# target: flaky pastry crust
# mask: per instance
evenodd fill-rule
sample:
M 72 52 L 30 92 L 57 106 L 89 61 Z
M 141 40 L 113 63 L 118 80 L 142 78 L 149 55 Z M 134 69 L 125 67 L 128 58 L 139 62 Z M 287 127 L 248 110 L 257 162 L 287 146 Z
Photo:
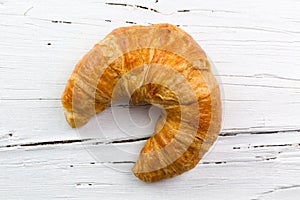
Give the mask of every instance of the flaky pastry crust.
M 221 104 L 219 86 L 211 71 L 210 64 L 205 53 L 190 35 L 177 27 L 169 24 L 158 24 L 149 26 L 135 26 L 120 28 L 113 31 L 91 49 L 78 63 L 69 79 L 62 97 L 62 104 L 65 110 L 66 119 L 72 128 L 79 127 L 87 123 L 92 116 L 104 110 L 108 105 L 122 97 L 129 96 L 134 104 L 145 102 L 161 107 L 163 111 L 158 121 L 153 135 L 149 138 L 141 151 L 138 159 L 132 170 L 135 175 L 144 182 L 151 182 L 173 177 L 194 168 L 216 139 L 221 128 Z

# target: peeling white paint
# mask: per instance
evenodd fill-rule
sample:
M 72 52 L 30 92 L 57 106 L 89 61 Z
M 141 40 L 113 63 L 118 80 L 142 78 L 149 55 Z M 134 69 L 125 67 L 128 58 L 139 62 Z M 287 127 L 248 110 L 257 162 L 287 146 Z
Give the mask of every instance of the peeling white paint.
M 69 0 L 39 1 L 1 0 L 0 5 L 0 191 L 0 199 L 39 199 L 43 198 L 86 199 L 200 199 L 295 199 L 299 196 L 300 164 L 300 68 L 300 3 L 295 0 L 282 1 L 278 0 L 219 1 L 215 0 L 208 1 L 198 0 L 187 2 L 176 0 L 115 1 Z M 66 82 L 76 63 L 95 43 L 116 27 L 138 24 L 143 25 L 166 22 L 178 25 L 192 35 L 207 53 L 215 65 L 224 93 L 223 99 L 224 111 L 224 128 L 218 141 L 196 168 L 176 178 L 152 184 L 143 184 L 129 172 L 145 140 L 136 140 L 129 136 L 124 136 L 112 121 L 111 108 L 98 115 L 98 119 L 110 134 L 98 141 L 91 139 L 80 138 L 76 130 L 70 129 L 64 118 L 60 102 L 60 97 Z M 141 120 L 148 120 L 143 111 L 143 107 L 132 108 L 134 118 Z M 100 160 L 89 154 L 83 147 L 93 148 L 104 155 Z M 115 146 L 123 150 L 123 154 L 116 154 Z M 144 137 L 151 134 L 150 128 L 149 132 L 138 136 Z M 134 131 L 134 127 L 128 127 L 129 131 Z M 118 104 L 117 109 L 125 109 Z M 111 143 L 120 140 L 124 141 L 119 143 Z

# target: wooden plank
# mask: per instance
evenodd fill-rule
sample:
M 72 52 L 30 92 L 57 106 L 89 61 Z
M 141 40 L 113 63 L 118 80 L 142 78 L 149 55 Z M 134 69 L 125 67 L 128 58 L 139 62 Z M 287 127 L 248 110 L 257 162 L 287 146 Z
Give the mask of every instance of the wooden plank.
M 28 1 L 21 6 L 15 1 L 4 1 L 1 7 L 1 17 L 3 39 L 1 43 L 5 50 L 0 52 L 1 68 L 1 76 L 0 83 L 2 100 L 58 100 L 62 92 L 67 79 L 77 61 L 92 45 L 115 27 L 131 25 L 120 19 L 127 19 L 132 21 L 133 16 L 141 24 L 154 23 L 158 20 L 181 24 L 181 27 L 191 33 L 194 38 L 201 44 L 215 64 L 216 70 L 224 92 L 223 100 L 225 109 L 224 128 L 225 132 L 240 131 L 259 131 L 292 130 L 299 129 L 300 120 L 298 116 L 298 110 L 300 110 L 299 93 L 300 83 L 298 67 L 300 63 L 300 58 L 294 53 L 300 50 L 300 25 L 297 20 L 298 3 L 283 5 L 287 9 L 282 9 L 280 2 L 272 2 L 272 8 L 261 12 L 261 2 L 255 4 L 255 9 L 248 10 L 249 3 L 237 3 L 231 8 L 226 3 L 206 2 L 201 2 L 201 9 L 198 3 L 183 4 L 179 1 L 170 6 L 165 6 L 165 2 L 147 1 L 144 6 L 163 11 L 156 13 L 136 6 L 139 2 L 132 1 L 129 6 L 106 4 L 110 2 L 88 2 L 79 7 L 77 6 L 80 1 L 72 2 L 66 1 L 44 2 L 36 4 Z M 78 15 L 79 9 L 88 10 L 83 18 Z M 178 12 L 179 8 L 183 8 L 191 12 Z M 138 18 L 141 14 L 144 18 Z M 194 20 L 200 18 L 200 22 Z
M 69 0 L 38 1 L 24 0 L 1 0 L 0 6 L 0 199 L 40 199 L 44 197 L 51 198 L 84 199 L 118 199 L 122 198 L 165 199 L 170 198 L 213 199 L 296 199 L 300 194 L 299 178 L 300 154 L 300 120 L 299 116 L 300 104 L 300 31 L 300 1 L 292 0 L 239 1 L 196 0 L 191 2 L 158 0 L 97 1 Z M 152 184 L 145 184 L 136 179 L 130 171 L 139 151 L 145 142 L 145 137 L 150 136 L 159 112 L 149 114 L 149 106 L 129 107 L 131 116 L 135 123 L 148 126 L 141 131 L 132 123 L 119 128 L 112 114 L 112 110 L 120 113 L 128 110 L 127 104 L 120 103 L 93 118 L 88 125 L 78 130 L 72 129 L 65 122 L 60 101 L 60 97 L 69 76 L 78 60 L 98 41 L 116 27 L 138 24 L 146 25 L 165 22 L 172 23 L 189 32 L 199 43 L 214 63 L 214 72 L 219 81 L 223 92 L 224 120 L 222 132 L 217 142 L 210 152 L 196 168 L 176 178 Z M 116 144 L 112 141 L 124 141 Z
M 271 197 L 275 194 L 290 189 L 296 190 L 293 194 L 297 194 L 300 175 L 299 171 L 300 161 L 300 132 L 291 132 L 287 133 L 267 134 L 244 134 L 233 136 L 226 136 L 220 137 L 214 147 L 196 168 L 176 178 L 152 184 L 141 183 L 130 171 L 137 154 L 133 153 L 143 145 L 144 141 L 113 144 L 96 144 L 92 141 L 79 143 L 49 144 L 35 144 L 26 146 L 0 147 L 1 160 L 0 169 L 0 192 L 6 199 L 19 198 L 32 198 L 47 195 L 47 198 L 68 198 L 73 199 L 92 198 L 103 198 L 116 199 L 121 197 L 132 198 L 173 198 L 177 199 L 185 197 L 196 199 L 199 195 L 209 199 L 241 199 L 254 199 Z M 97 152 L 102 152 L 101 156 L 94 154 L 89 154 L 84 148 L 93 149 Z M 113 154 L 111 150 L 115 148 L 122 149 L 123 154 Z M 11 192 L 12 189 L 19 192 Z
M 23 142 L 21 143 L 39 142 L 55 140 L 70 140 L 79 138 L 77 129 L 71 129 L 65 121 L 60 101 L 56 100 L 2 100 L 0 106 L 1 110 L 0 115 L 1 120 L 0 123 L 0 143 L 13 144 Z M 234 101 L 226 103 L 225 108 L 225 117 L 224 128 L 221 134 L 251 133 L 268 132 L 272 132 L 280 130 L 297 130 L 299 127 L 299 119 L 297 116 L 291 117 L 291 113 L 296 107 L 291 108 L 285 103 L 279 104 L 276 110 L 282 109 L 282 114 L 278 116 L 276 113 L 270 112 L 273 108 L 266 102 L 260 102 L 251 106 L 246 100 L 239 103 Z M 99 114 L 87 125 L 79 130 L 79 132 L 87 131 L 87 137 L 91 133 L 98 132 L 101 127 L 104 133 L 103 138 L 111 139 L 126 139 L 149 136 L 152 133 L 156 120 L 151 121 L 148 115 L 149 111 L 149 106 L 130 107 L 130 117 L 140 125 L 148 125 L 143 132 L 139 132 L 138 128 L 132 124 L 124 127 L 120 127 L 116 124 L 111 107 L 107 108 L 104 112 Z M 127 111 L 127 107 L 119 106 L 113 109 L 117 113 Z M 282 120 L 282 124 L 276 124 L 277 121 L 271 119 L 278 119 Z M 1 141 L 2 137 L 10 139 Z M 243 105 L 245 109 L 241 110 L 240 105 Z M 254 110 L 261 109 L 258 113 Z M 126 130 L 126 135 L 121 129 Z M 159 113 L 152 117 L 158 117 Z M 289 110 L 290 108 L 291 112 L 284 112 Z M 99 121 L 100 128 L 97 126 Z M 10 133 L 14 136 L 9 137 Z M 226 112 L 228 108 L 230 111 Z

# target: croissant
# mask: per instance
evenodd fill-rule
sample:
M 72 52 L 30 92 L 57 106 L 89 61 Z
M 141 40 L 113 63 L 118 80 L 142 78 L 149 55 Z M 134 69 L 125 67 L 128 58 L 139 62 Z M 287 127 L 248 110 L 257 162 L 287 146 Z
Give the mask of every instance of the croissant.
M 145 182 L 152 182 L 175 176 L 194 168 L 216 139 L 220 130 L 222 113 L 219 86 L 211 71 L 210 64 L 205 53 L 189 34 L 177 27 L 169 24 L 157 24 L 149 26 L 134 26 L 115 29 L 102 40 L 96 44 L 77 64 L 68 81 L 62 96 L 62 104 L 64 108 L 66 120 L 73 128 L 83 126 L 94 115 L 104 110 L 107 106 L 123 97 L 127 96 L 133 104 L 148 103 L 162 108 L 162 113 L 158 120 L 153 134 L 146 142 L 132 170 L 136 177 Z

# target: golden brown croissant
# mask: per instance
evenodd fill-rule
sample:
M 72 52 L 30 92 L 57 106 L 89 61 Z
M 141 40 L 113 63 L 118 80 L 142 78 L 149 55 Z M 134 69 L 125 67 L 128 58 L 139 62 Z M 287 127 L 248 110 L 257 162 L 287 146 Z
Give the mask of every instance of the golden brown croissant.
M 161 107 L 163 111 L 158 121 L 153 135 L 149 138 L 141 151 L 138 159 L 132 170 L 137 177 L 143 181 L 151 182 L 175 176 L 194 168 L 216 139 L 220 130 L 221 122 L 221 105 L 219 87 L 211 72 L 210 65 L 204 52 L 191 36 L 182 30 L 172 25 L 166 24 L 157 24 L 149 26 L 135 26 L 116 29 L 99 42 L 79 61 L 68 82 L 62 97 L 62 102 L 67 120 L 71 127 L 79 127 L 83 125 L 94 115 L 104 110 L 109 104 L 125 96 L 130 97 L 132 103 L 137 104 L 145 102 Z

